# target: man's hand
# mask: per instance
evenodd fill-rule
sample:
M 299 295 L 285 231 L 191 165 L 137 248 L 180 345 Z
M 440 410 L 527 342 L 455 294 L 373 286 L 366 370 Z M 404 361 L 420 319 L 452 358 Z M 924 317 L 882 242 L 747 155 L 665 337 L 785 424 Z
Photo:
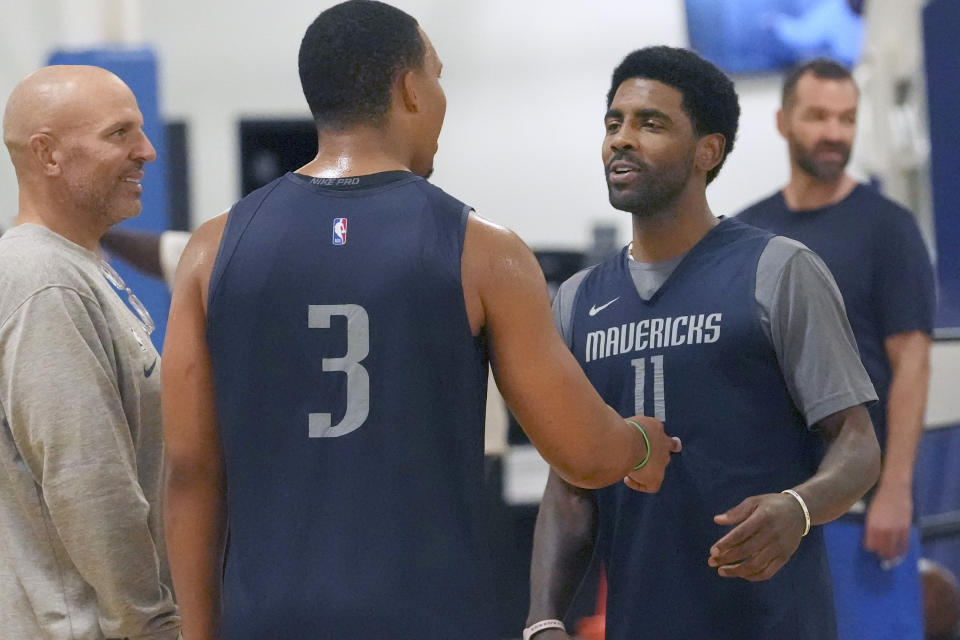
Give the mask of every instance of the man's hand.
M 910 528 L 912 517 L 912 496 L 909 488 L 901 485 L 885 485 L 880 483 L 867 511 L 864 547 L 878 555 L 882 560 L 895 561 L 903 557 L 908 551 L 910 539 Z
M 805 526 L 804 514 L 798 502 L 791 495 L 777 494 L 765 494 L 749 497 L 728 511 L 713 518 L 716 523 L 722 525 L 738 525 L 714 544 L 710 551 L 708 565 L 717 569 L 720 577 L 736 577 L 756 582 L 769 579 L 783 567 L 799 546 Z
M 649 493 L 656 493 L 662 485 L 666 467 L 670 463 L 671 453 L 678 453 L 683 449 L 679 438 L 668 436 L 664 431 L 663 423 L 654 418 L 645 416 L 634 416 L 626 419 L 637 423 L 643 428 L 649 442 L 649 459 L 642 469 L 633 471 L 624 478 L 625 484 L 633 490 Z

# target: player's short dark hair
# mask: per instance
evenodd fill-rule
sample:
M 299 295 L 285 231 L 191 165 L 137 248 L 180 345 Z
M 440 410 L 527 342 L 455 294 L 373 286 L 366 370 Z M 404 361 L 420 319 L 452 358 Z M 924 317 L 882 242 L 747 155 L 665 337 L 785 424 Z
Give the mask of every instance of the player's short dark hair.
M 848 68 L 836 61 L 825 57 L 820 57 L 802 63 L 792 68 L 785 76 L 781 94 L 781 106 L 785 109 L 791 107 L 795 96 L 796 88 L 799 79 L 808 72 L 820 79 L 848 80 L 856 85 L 851 72 Z
M 375 0 L 349 0 L 323 11 L 307 29 L 300 45 L 298 61 L 302 88 L 314 120 L 320 128 L 342 128 L 362 123 L 379 124 L 390 107 L 390 90 L 397 73 L 409 69 L 421 69 L 424 63 L 426 49 L 415 19 L 404 11 Z
M 607 95 L 607 104 L 609 108 L 620 85 L 630 78 L 644 78 L 661 82 L 678 90 L 682 95 L 682 107 L 689 118 L 698 137 L 719 132 L 725 139 L 724 155 L 719 164 L 707 173 L 706 180 L 708 184 L 715 178 L 734 146 L 740 112 L 737 94 L 732 81 L 717 67 L 689 50 L 665 46 L 653 46 L 634 51 L 627 56 L 614 71 L 610 89 Z

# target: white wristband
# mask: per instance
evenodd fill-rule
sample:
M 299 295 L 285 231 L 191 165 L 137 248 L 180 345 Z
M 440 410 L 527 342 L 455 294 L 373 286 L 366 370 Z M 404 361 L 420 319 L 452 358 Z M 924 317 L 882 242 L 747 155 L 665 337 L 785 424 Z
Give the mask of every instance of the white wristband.
M 556 628 L 561 629 L 565 631 L 564 623 L 560 620 L 556 619 L 549 619 L 537 622 L 528 627 L 523 629 L 522 636 L 523 640 L 530 640 L 533 636 L 539 632 L 547 629 Z
M 805 527 L 802 536 L 803 538 L 809 533 L 811 526 L 811 520 L 809 512 L 804 500 L 797 492 L 791 489 L 786 489 L 780 493 L 789 495 L 796 499 L 802 509 L 805 520 Z

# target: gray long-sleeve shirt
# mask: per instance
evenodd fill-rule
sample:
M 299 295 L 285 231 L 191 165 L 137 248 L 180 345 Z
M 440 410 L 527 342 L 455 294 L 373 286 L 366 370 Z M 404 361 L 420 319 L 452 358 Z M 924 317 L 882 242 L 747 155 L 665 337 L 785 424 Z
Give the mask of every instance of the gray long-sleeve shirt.
M 162 453 L 160 405 L 159 357 L 141 324 L 100 272 L 99 257 L 42 226 L 28 224 L 13 228 L 0 239 L 0 635 L 6 638 L 101 640 L 105 638 L 141 638 L 173 640 L 179 635 L 179 617 L 173 600 L 163 544 L 160 496 Z

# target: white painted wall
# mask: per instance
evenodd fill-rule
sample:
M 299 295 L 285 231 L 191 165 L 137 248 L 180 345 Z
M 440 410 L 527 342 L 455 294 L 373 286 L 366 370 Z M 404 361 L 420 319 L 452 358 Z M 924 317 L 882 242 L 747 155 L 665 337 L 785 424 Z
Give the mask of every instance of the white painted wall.
M 514 229 L 535 247 L 584 247 L 595 221 L 614 222 L 627 238 L 630 217 L 609 207 L 599 159 L 604 101 L 612 68 L 632 49 L 655 43 L 685 45 L 686 35 L 682 0 L 606 0 L 601 6 L 584 0 L 398 0 L 394 3 L 417 17 L 437 48 L 445 67 L 443 80 L 449 103 L 434 181 L 487 216 Z M 239 195 L 237 130 L 240 117 L 299 117 L 307 115 L 295 64 L 301 33 L 318 12 L 333 2 L 286 1 L 281 10 L 261 0 L 140 2 L 141 34 L 158 51 L 161 64 L 161 106 L 168 117 L 187 120 L 191 139 L 192 204 L 197 223 L 226 209 Z M 730 213 L 780 185 L 788 176 L 784 148 L 772 125 L 780 77 L 770 76 L 738 81 L 744 115 L 736 150 L 709 192 L 716 213 Z M 82 44 L 85 29 L 91 42 L 101 35 L 94 21 L 77 20 L 85 3 L 94 15 L 115 0 L 3 0 L 0 35 L 0 101 L 4 101 L 18 79 L 40 64 L 58 43 Z M 10 165 L 0 161 L 0 225 L 8 224 L 15 211 L 15 183 Z

